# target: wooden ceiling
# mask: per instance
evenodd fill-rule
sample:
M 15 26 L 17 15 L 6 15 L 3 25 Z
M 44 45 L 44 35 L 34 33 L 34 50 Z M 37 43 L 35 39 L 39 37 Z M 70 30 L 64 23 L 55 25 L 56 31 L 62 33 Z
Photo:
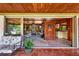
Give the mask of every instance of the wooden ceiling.
M 0 3 L 0 13 L 79 13 L 79 3 Z

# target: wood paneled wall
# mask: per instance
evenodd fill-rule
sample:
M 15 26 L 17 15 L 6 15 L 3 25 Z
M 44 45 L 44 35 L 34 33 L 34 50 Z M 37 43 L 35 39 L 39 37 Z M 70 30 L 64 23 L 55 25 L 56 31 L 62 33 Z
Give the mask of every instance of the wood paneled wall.
M 65 19 L 55 20 L 57 24 L 58 22 L 59 24 L 62 23 L 67 23 L 67 27 L 68 35 L 67 33 L 68 39 L 68 41 L 72 41 L 72 19 L 71 18 L 67 18 Z
M 19 18 L 6 18 L 7 23 L 14 24 L 21 24 L 21 19 Z
M 71 41 L 72 41 L 72 32 L 73 34 L 72 29 L 72 19 L 68 19 L 70 20 L 67 20 L 68 32 L 68 40 Z

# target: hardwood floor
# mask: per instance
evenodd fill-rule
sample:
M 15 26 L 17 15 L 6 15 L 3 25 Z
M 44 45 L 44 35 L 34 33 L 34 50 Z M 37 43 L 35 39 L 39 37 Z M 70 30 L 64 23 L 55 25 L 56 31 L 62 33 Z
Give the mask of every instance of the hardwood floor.
M 30 54 L 25 53 L 24 50 L 25 49 L 19 49 L 15 51 L 12 55 L 13 56 L 79 56 L 79 49 L 71 48 L 34 48 Z

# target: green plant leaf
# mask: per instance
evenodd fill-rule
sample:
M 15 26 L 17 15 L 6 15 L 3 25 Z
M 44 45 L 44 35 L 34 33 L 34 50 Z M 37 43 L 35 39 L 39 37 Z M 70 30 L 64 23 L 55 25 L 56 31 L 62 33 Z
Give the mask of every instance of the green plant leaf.
M 24 40 L 24 47 L 27 48 L 32 48 L 33 46 L 33 42 L 31 41 L 32 40 L 28 38 Z

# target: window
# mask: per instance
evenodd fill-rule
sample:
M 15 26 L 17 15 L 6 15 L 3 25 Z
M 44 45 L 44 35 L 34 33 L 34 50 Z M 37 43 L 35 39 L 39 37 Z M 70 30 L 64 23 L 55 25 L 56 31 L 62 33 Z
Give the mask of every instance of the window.
M 21 24 L 20 19 L 18 18 L 7 18 L 5 22 L 5 28 L 6 26 L 4 35 L 16 35 L 14 36 L 19 35 L 21 34 L 21 26 L 20 28 Z

